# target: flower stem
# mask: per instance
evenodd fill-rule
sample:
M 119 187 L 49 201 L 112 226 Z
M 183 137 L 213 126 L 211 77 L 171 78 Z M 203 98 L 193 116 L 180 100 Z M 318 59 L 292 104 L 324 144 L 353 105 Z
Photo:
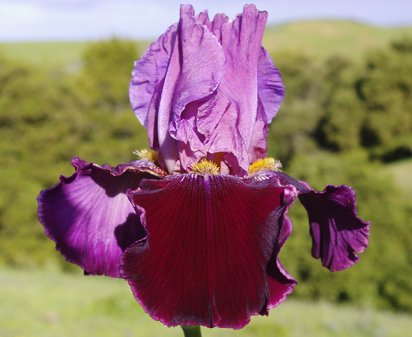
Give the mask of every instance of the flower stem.
M 181 326 L 183 330 L 184 334 L 185 337 L 201 337 L 201 333 L 200 326 Z

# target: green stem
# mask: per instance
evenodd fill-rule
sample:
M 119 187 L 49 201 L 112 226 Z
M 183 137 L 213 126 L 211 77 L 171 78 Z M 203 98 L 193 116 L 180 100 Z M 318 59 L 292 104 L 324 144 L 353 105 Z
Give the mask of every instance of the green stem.
M 200 326 L 181 326 L 183 330 L 184 334 L 185 337 L 201 337 L 201 333 Z

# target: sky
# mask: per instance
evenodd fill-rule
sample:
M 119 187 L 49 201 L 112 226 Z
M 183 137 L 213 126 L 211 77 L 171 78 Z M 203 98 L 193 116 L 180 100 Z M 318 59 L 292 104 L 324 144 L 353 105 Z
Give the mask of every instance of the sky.
M 94 40 L 115 36 L 124 38 L 147 39 L 160 35 L 171 24 L 178 21 L 179 6 L 183 1 L 168 0 L 0 0 L 0 41 L 36 41 L 59 40 Z M 197 13 L 204 9 L 208 9 L 211 16 L 219 12 L 223 12 L 232 17 L 241 12 L 244 4 L 253 2 L 259 10 L 267 10 L 269 14 L 268 23 L 277 24 L 298 20 L 319 19 L 349 19 L 376 25 L 389 26 L 412 25 L 412 0 L 256 0 L 252 1 L 234 0 L 190 0 Z

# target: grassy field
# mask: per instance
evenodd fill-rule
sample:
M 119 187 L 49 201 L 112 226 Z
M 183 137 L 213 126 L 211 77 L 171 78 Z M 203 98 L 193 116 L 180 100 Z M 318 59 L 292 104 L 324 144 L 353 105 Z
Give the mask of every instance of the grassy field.
M 318 58 L 321 60 L 333 54 L 339 54 L 356 61 L 369 49 L 383 47 L 391 40 L 407 35 L 412 37 L 412 27 L 377 27 L 349 21 L 325 20 L 307 21 L 295 22 L 277 26 L 269 26 L 266 31 L 264 39 L 264 46 L 272 53 L 278 52 L 299 51 Z M 0 43 L 0 52 L 12 58 L 28 61 L 38 65 L 51 65 L 72 66 L 78 63 L 82 52 L 89 42 L 31 42 L 29 43 Z M 139 50 L 143 51 L 148 47 L 149 41 L 137 42 Z
M 15 271 L 0 269 L 0 336 L 5 337 L 94 337 L 135 337 L 154 337 L 163 336 L 168 337 L 183 336 L 179 328 L 167 328 L 152 319 L 144 313 L 133 299 L 128 287 L 124 281 L 100 277 L 85 277 L 81 275 L 70 275 L 48 272 Z M 245 329 L 239 331 L 211 329 L 203 329 L 203 337 L 231 336 L 322 337 L 338 336 L 343 337 L 406 337 L 405 333 L 412 330 L 412 316 L 346 307 L 339 307 L 324 303 L 310 303 L 298 302 L 292 299 L 287 301 L 276 309 L 272 310 L 269 317 L 255 317 Z

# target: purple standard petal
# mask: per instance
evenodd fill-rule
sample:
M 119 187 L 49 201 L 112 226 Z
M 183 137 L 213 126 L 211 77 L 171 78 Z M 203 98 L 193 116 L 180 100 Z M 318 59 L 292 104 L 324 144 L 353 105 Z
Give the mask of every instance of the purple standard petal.
M 67 260 L 82 267 L 87 274 L 106 275 L 119 278 L 119 260 L 123 250 L 132 243 L 145 236 L 145 232 L 125 192 L 129 189 L 136 189 L 141 179 L 145 177 L 162 177 L 165 173 L 149 161 L 139 161 L 120 165 L 114 168 L 107 165 L 101 166 L 92 163 L 88 163 L 78 158 L 74 158 L 71 163 L 77 171 L 69 178 L 61 177 L 59 184 L 52 188 L 41 192 L 38 197 L 38 216 L 45 229 L 47 235 L 56 242 L 56 248 L 65 256 Z
M 268 125 L 275 116 L 279 109 L 283 100 L 285 91 L 281 75 L 279 71 L 276 67 L 265 49 L 261 47 L 258 63 L 258 92 L 259 102 L 256 119 L 253 129 L 252 137 L 249 146 L 249 164 L 259 159 L 266 157 L 268 129 Z
M 258 109 L 255 123 L 253 127 L 253 131 L 251 140 L 248 151 L 248 157 L 250 164 L 258 160 L 266 157 L 267 153 L 267 148 L 268 126 L 267 118 L 262 104 L 260 100 L 259 102 Z
M 172 52 L 175 45 L 177 28 L 177 23 L 168 28 L 168 30 L 155 41 L 140 59 L 135 62 L 129 89 L 129 95 L 132 108 L 142 125 L 147 128 L 149 143 L 152 148 L 158 149 L 157 122 L 156 116 L 159 104 L 159 102 Z
M 180 169 L 187 171 L 202 158 L 219 158 L 218 164 L 222 163 L 223 171 L 242 176 L 246 173 L 251 162 L 265 155 L 267 139 L 267 125 L 276 113 L 283 98 L 284 90 L 279 73 L 261 44 L 267 13 L 258 11 L 253 5 L 245 5 L 243 13 L 230 22 L 224 14 L 218 14 L 211 23 L 206 11 L 195 16 L 192 6 L 184 4 L 181 8 L 179 24 L 173 26 L 151 46 L 150 50 L 136 63 L 130 87 L 130 96 L 133 108 L 140 121 L 147 127 L 151 146 L 159 151 L 161 164 L 170 172 Z
M 247 171 L 251 160 L 248 151 L 255 148 L 254 141 L 261 141 L 255 136 L 265 128 L 261 126 L 255 127 L 256 122 L 267 124 L 267 119 L 258 114 L 258 77 L 263 70 L 259 72 L 259 59 L 261 51 L 261 44 L 267 13 L 258 11 L 254 5 L 246 5 L 242 15 L 237 16 L 235 20 L 229 22 L 225 16 L 220 14 L 216 16 L 211 25 L 213 32 L 220 41 L 223 47 L 226 59 L 225 74 L 215 94 L 197 108 L 197 131 L 204 136 L 204 147 L 202 151 L 209 154 L 222 153 L 222 160 L 229 168 L 231 174 L 244 175 Z
M 223 327 L 240 328 L 249 322 L 251 315 L 267 314 L 268 309 L 278 304 L 293 288 L 295 282 L 284 270 L 278 261 L 277 254 L 290 232 L 290 224 L 282 221 L 284 213 L 296 196 L 295 189 L 280 187 L 268 181 L 255 181 L 220 175 L 200 175 L 190 174 L 170 176 L 160 181 L 148 180 L 142 181 L 137 191 L 130 193 L 130 198 L 141 215 L 141 220 L 148 233 L 147 240 L 136 243 L 128 248 L 124 254 L 122 270 L 130 285 L 136 298 L 151 316 L 169 326 L 182 325 L 202 325 L 210 327 Z
M 135 67 L 133 71 L 129 89 L 129 94 L 132 107 L 139 121 L 146 127 L 150 146 L 157 151 L 161 151 L 159 158 L 161 164 L 171 172 L 178 157 L 175 140 L 170 137 L 168 130 L 170 118 L 171 102 L 173 95 L 175 82 L 179 73 L 179 63 L 178 40 L 177 36 L 178 24 L 171 26 L 156 42 L 152 43 L 150 48 L 139 61 L 135 62 Z
M 160 159 L 171 173 L 174 169 L 178 157 L 176 139 L 181 141 L 180 136 L 184 131 L 186 136 L 185 140 L 198 137 L 191 123 L 193 122 L 188 114 L 183 112 L 187 104 L 205 98 L 215 91 L 223 75 L 225 59 L 222 47 L 212 33 L 199 20 L 205 21 L 207 14 L 195 19 L 193 7 L 182 4 L 179 24 L 173 26 L 153 44 L 148 52 L 135 65 L 129 91 L 133 109 L 141 122 L 147 127 L 151 147 L 159 151 Z
M 285 94 L 285 90 L 281 75 L 279 71 L 276 67 L 267 51 L 263 48 L 261 48 L 258 63 L 258 92 L 259 98 L 262 103 L 268 124 L 270 123 L 280 108 Z
M 282 172 L 267 172 L 261 172 L 261 176 L 265 178 L 276 179 L 284 186 L 291 185 L 295 187 L 299 193 L 299 199 L 305 208 L 308 214 L 310 227 L 310 231 L 312 238 L 312 253 L 313 257 L 321 259 L 322 265 L 333 271 L 339 271 L 347 268 L 356 263 L 359 259 L 358 254 L 362 253 L 368 245 L 369 229 L 370 223 L 361 219 L 357 214 L 356 205 L 356 195 L 354 190 L 348 186 L 335 186 L 329 185 L 321 192 L 314 190 L 305 182 L 297 180 Z

